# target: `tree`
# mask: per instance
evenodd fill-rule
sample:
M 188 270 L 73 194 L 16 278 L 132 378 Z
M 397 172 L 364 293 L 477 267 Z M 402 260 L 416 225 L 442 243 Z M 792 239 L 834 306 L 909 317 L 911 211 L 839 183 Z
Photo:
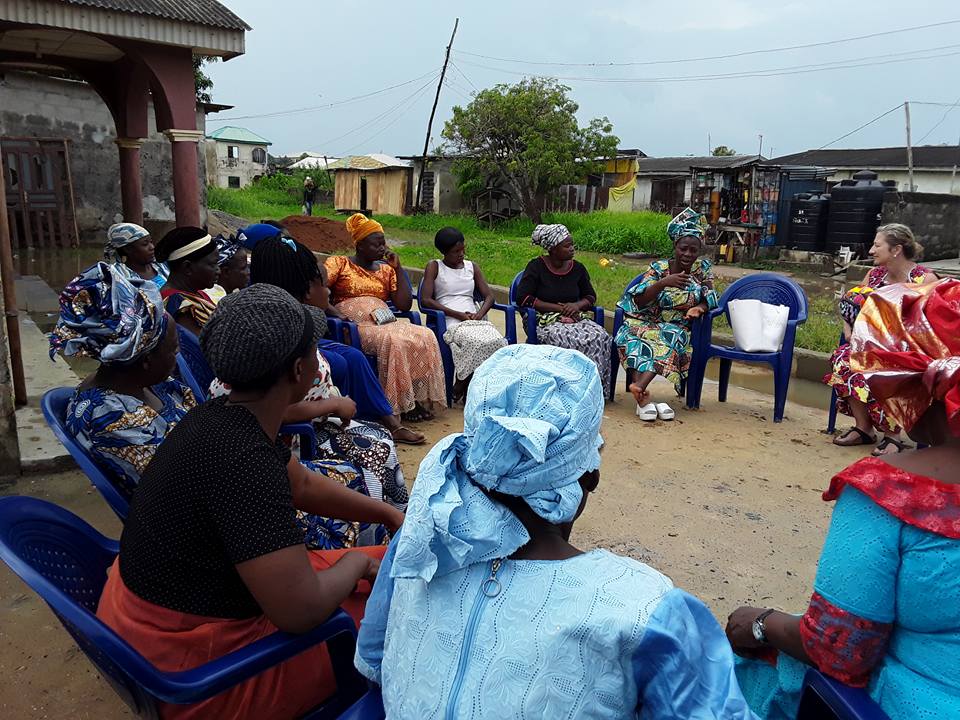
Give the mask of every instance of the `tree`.
M 454 106 L 452 118 L 446 122 L 443 135 L 452 150 L 463 157 L 458 164 L 462 178 L 492 175 L 503 175 L 515 192 L 523 212 L 534 222 L 540 222 L 541 209 L 537 199 L 564 184 L 580 181 L 588 174 L 602 172 L 603 159 L 615 155 L 619 139 L 611 134 L 612 126 L 606 118 L 592 119 L 584 128 L 579 125 L 575 116 L 579 106 L 568 96 L 570 89 L 551 79 L 533 78 L 511 85 L 502 84 L 479 92 L 466 107 Z
M 211 102 L 211 96 L 209 92 L 213 87 L 213 82 L 211 78 L 203 72 L 203 65 L 210 63 L 216 62 L 220 59 L 215 56 L 203 56 L 195 55 L 193 58 L 193 66 L 195 78 L 195 85 L 196 99 L 198 103 L 207 103 Z
M 736 150 L 735 150 L 724 145 L 719 145 L 712 150 L 712 155 L 718 157 L 729 156 L 733 156 L 737 154 Z

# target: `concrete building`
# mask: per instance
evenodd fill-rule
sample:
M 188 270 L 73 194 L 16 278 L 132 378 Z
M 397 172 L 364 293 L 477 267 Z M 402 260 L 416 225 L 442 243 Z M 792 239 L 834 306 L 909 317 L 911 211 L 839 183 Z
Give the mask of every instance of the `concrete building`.
M 771 159 L 766 164 L 784 167 L 795 166 L 818 166 L 834 170 L 826 181 L 831 185 L 850 178 L 858 171 L 868 169 L 877 173 L 879 181 L 896 181 L 898 190 L 905 192 L 960 194 L 960 180 L 957 176 L 957 167 L 960 163 L 960 146 L 921 146 L 913 148 L 914 188 L 910 189 L 906 147 L 896 147 L 865 149 L 835 149 L 811 150 Z
M 456 156 L 428 155 L 421 191 L 421 204 L 425 212 L 445 214 L 458 213 L 465 209 L 471 210 L 465 202 L 457 187 L 457 180 L 452 169 Z M 399 156 L 400 160 L 409 162 L 413 168 L 411 183 L 411 197 L 415 197 L 417 184 L 421 173 L 422 156 Z
M 144 220 L 142 171 L 143 147 L 153 127 L 168 139 L 173 213 L 179 225 L 199 225 L 203 219 L 198 144 L 205 134 L 198 126 L 193 59 L 195 55 L 216 56 L 226 60 L 244 53 L 246 23 L 215 0 L 154 0 L 133 2 L 121 0 L 32 0 L 28 2 L 0 2 L 0 67 L 4 70 L 28 70 L 82 79 L 98 94 L 111 115 L 119 157 L 118 184 L 123 218 L 138 223 Z M 79 113 L 65 120 L 46 122 L 44 113 L 56 109 L 49 105 L 25 116 L 32 128 L 26 139 L 59 141 L 65 148 L 69 144 L 63 136 L 50 138 L 50 133 L 73 123 L 77 131 L 108 143 L 111 139 Z M 18 177 L 36 179 L 57 189 L 56 179 L 67 173 L 77 179 L 66 158 L 62 167 L 55 167 L 58 155 L 40 147 L 49 163 L 40 162 L 35 174 L 28 151 L 19 152 Z M 38 198 L 39 207 L 32 207 L 32 197 L 22 192 L 12 196 L 11 212 L 23 216 L 28 244 L 34 230 L 43 232 L 43 213 L 55 213 L 58 206 L 47 198 Z M 6 90 L 3 94 L 3 108 L 13 101 Z M 4 162 L 3 169 L 9 174 L 10 165 Z
M 207 135 L 207 172 L 208 184 L 224 188 L 238 188 L 245 187 L 266 174 L 268 166 L 268 155 L 267 148 L 273 143 L 245 128 L 233 126 L 224 126 Z

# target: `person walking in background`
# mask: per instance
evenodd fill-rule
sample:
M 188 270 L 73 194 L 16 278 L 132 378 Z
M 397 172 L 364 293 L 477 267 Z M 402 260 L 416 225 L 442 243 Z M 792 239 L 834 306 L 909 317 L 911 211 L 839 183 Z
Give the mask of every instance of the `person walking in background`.
M 316 200 L 316 187 L 311 177 L 307 176 L 304 181 L 303 198 L 303 211 L 305 215 L 312 216 L 312 212 L 313 206 Z

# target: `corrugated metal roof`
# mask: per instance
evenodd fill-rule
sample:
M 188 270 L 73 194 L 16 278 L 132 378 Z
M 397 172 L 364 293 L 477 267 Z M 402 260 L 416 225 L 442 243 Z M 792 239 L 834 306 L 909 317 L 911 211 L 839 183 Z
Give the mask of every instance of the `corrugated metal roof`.
M 398 168 L 411 167 L 409 162 L 392 156 L 380 153 L 373 153 L 373 154 L 358 156 L 349 156 L 329 165 L 329 170 L 366 170 L 370 171 L 391 168 Z
M 833 149 L 811 150 L 771 159 L 768 163 L 774 165 L 795 165 L 861 169 L 874 168 L 907 168 L 907 154 L 905 146 L 897 147 L 862 149 Z M 951 168 L 960 161 L 960 146 L 921 146 L 913 148 L 913 163 L 915 168 Z
M 639 169 L 637 174 L 688 174 L 692 168 L 725 169 L 736 167 L 756 161 L 759 156 L 751 155 L 734 155 L 732 156 L 694 156 L 672 157 L 642 157 L 637 159 Z
M 215 140 L 241 143 L 246 144 L 271 145 L 271 142 L 247 129 L 236 126 L 225 126 L 214 131 L 208 134 L 207 137 Z
M 233 30 L 252 30 L 245 22 L 223 5 L 215 0 L 60 0 L 66 4 L 78 5 L 126 13 L 139 14 Z

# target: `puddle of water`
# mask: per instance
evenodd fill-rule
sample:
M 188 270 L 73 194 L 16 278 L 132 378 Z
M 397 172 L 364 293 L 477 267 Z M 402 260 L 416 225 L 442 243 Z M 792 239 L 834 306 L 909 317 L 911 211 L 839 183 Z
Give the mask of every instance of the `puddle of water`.
M 827 385 L 794 377 L 791 377 L 788 389 L 788 402 L 804 406 L 828 411 L 831 397 L 831 390 Z M 733 363 L 729 384 L 770 395 L 772 400 L 774 385 L 772 372 L 761 365 L 749 365 L 741 363 Z M 717 382 L 719 371 L 719 359 L 714 358 L 709 361 L 707 367 L 707 377 Z M 704 386 L 701 402 L 716 402 L 717 385 Z M 826 426 L 826 416 L 824 416 L 824 426 Z
M 103 258 L 103 249 L 99 246 L 85 246 L 77 248 L 64 248 L 17 250 L 14 255 L 15 271 L 19 276 L 38 275 L 57 293 L 81 271 Z

